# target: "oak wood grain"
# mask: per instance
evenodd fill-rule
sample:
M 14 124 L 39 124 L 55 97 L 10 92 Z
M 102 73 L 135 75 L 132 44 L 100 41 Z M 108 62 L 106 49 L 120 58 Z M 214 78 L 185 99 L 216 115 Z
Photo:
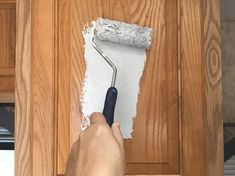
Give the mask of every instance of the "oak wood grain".
M 0 84 L 1 84 L 0 88 L 0 92 L 14 92 L 15 90 L 15 79 L 14 75 L 6 76 L 4 76 L 4 77 L 0 75 Z
M 32 176 L 32 171 L 31 169 L 33 164 L 32 159 L 31 131 L 32 125 L 32 94 L 31 73 L 32 67 L 31 69 L 32 64 L 31 55 L 31 23 L 31 0 L 26 0 L 22 1 L 19 0 L 17 4 L 17 28 L 16 33 L 17 33 L 16 56 L 16 100 L 15 105 L 16 109 L 15 114 L 15 176 Z
M 0 92 L 0 103 L 15 103 L 15 91 L 11 92 Z
M 0 33 L 0 57 L 1 55 L 0 64 L 0 69 L 3 68 L 13 68 L 15 64 L 15 38 L 16 22 L 16 18 L 15 16 L 16 10 L 14 5 L 14 8 L 4 8 L 0 9 L 0 26 L 1 24 Z M 0 5 L 1 7 L 1 3 Z
M 32 53 L 33 65 L 31 83 L 33 87 L 32 97 L 33 101 L 33 109 L 32 113 L 33 117 L 31 130 L 32 152 L 33 163 L 32 168 L 32 176 L 52 176 L 56 174 L 55 155 L 56 151 L 55 142 L 56 122 L 56 118 L 55 114 L 56 108 L 55 102 L 56 98 L 56 92 L 57 82 L 55 72 L 57 68 L 56 59 L 56 42 L 55 38 L 56 33 L 55 18 L 56 20 L 55 14 L 56 16 L 55 10 L 57 6 L 55 0 L 42 0 L 38 1 L 34 0 L 36 1 L 32 1 L 32 13 L 33 11 L 32 20 Z
M 17 86 L 17 100 L 16 105 L 17 109 L 16 118 L 16 176 L 52 176 L 56 174 L 56 141 L 55 139 L 57 126 L 56 121 L 56 105 L 55 105 L 57 94 L 56 95 L 57 79 L 56 73 L 57 69 L 56 52 L 56 25 L 55 21 L 56 17 L 56 6 L 54 0 L 49 1 L 47 0 L 35 1 L 33 0 L 23 1 L 18 0 L 18 11 L 17 18 L 19 27 L 17 30 Z
M 208 176 L 223 176 L 223 142 L 221 99 L 221 63 L 220 40 L 220 9 L 219 11 L 220 5 L 219 1 L 182 0 L 181 3 L 182 14 L 181 12 L 181 48 L 180 52 L 182 57 L 181 65 L 182 79 L 182 138 L 183 142 L 182 149 L 182 175 L 199 176 L 197 175 Z
M 15 5 L 16 4 L 16 0 L 0 0 L 0 4 L 14 4 Z
M 203 8 L 205 12 L 203 15 L 204 23 L 203 33 L 204 41 L 203 53 L 205 58 L 204 59 L 204 66 L 205 86 L 204 90 L 205 98 L 205 114 L 207 118 L 205 122 L 206 128 L 206 135 L 207 169 L 207 176 L 224 176 L 224 159 L 223 155 L 224 151 L 223 132 L 223 126 L 222 103 L 222 75 L 221 42 L 220 14 L 220 0 L 209 0 L 207 1 L 203 1 Z
M 181 49 L 182 77 L 182 136 L 183 140 L 182 153 L 183 166 L 182 171 L 182 175 L 198 176 L 199 175 L 206 176 L 206 161 L 204 156 L 206 155 L 206 149 L 204 144 L 204 140 L 205 133 L 204 129 L 203 112 L 204 112 L 203 105 L 203 59 L 202 42 L 203 44 L 202 31 L 203 23 L 201 14 L 202 8 L 200 1 L 190 0 L 183 0 L 181 4 L 182 5 L 181 28 Z
M 15 75 L 15 68 L 1 68 L 0 71 L 1 78 L 2 77 Z
M 70 57 L 69 53 L 70 49 L 70 23 L 69 16 L 70 18 L 69 3 L 65 0 L 59 0 L 59 9 L 58 24 L 59 38 L 58 42 L 59 47 L 58 52 L 58 141 L 57 152 L 58 150 L 57 159 L 58 164 L 57 169 L 57 173 L 65 173 L 64 167 L 66 164 L 67 159 L 70 149 L 70 93 Z
M 16 19 L 16 5 L 14 4 L 5 3 L 3 4 L 0 0 L 0 27 L 1 25 L 0 32 L 0 92 L 9 92 L 7 93 L 16 91 L 15 90 L 15 71 L 14 73 L 15 65 L 15 47 Z M 12 98 L 8 96 L 4 96 L 4 99 L 4 100 L 9 101 L 12 99 L 6 100 L 7 97 Z

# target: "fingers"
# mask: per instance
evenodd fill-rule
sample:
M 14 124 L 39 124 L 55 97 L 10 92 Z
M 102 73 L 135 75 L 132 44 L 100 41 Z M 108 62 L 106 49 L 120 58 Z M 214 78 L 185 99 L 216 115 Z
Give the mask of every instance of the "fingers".
M 93 125 L 93 124 L 106 123 L 106 120 L 103 114 L 102 113 L 94 112 L 96 113 L 92 113 L 92 115 L 90 117 L 90 124 Z
M 113 123 L 111 128 L 115 137 L 119 144 L 122 148 L 123 150 L 123 138 L 122 134 L 120 130 L 120 123 L 119 122 L 115 122 Z
M 123 143 L 124 145 L 123 139 L 122 132 L 121 134 L 120 128 L 120 124 L 119 122 L 115 122 L 113 123 L 111 128 L 114 136 L 116 140 L 117 140 L 119 144 L 122 148 L 123 150 Z M 96 112 L 94 113 L 90 116 L 90 123 L 91 125 L 98 124 L 107 124 L 106 121 L 106 120 L 103 114 L 101 113 Z

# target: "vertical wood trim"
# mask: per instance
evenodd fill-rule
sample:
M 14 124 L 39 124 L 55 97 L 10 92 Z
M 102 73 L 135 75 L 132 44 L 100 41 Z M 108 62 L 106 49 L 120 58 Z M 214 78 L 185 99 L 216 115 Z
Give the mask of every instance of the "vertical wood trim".
M 168 163 L 174 170 L 173 174 L 180 173 L 180 163 L 179 158 L 180 160 L 179 147 L 179 118 L 178 120 L 179 115 L 178 88 L 178 70 L 177 72 L 178 66 L 177 67 L 178 61 L 178 32 L 177 30 L 178 26 L 177 21 L 178 17 L 177 16 L 178 10 L 177 1 L 166 0 L 165 10 L 166 20 L 166 58 L 171 64 L 167 64 L 167 67 L 166 67 L 168 75 L 166 79 L 167 81 L 167 100 L 170 105 L 174 104 L 174 106 L 168 106 L 167 110 L 167 114 L 168 118 L 172 118 L 172 120 L 168 120 L 168 129 L 167 127 L 168 133 L 168 145 L 167 143 L 168 149 Z M 173 140 L 172 138 L 173 136 L 177 136 L 178 140 Z M 173 113 L 176 117 L 177 118 L 173 118 Z M 170 148 L 173 146 L 177 146 L 178 147 Z
M 203 60 L 202 41 L 203 43 L 202 34 L 202 26 L 203 28 L 201 13 L 202 8 L 201 5 L 201 0 L 182 0 L 181 29 L 181 55 L 182 63 L 181 61 L 182 71 L 182 136 L 183 140 L 182 151 L 182 159 L 183 165 L 182 172 L 183 176 L 206 176 L 206 172 L 205 143 L 204 123 L 203 118 L 204 118 L 203 99 Z
M 59 41 L 58 61 L 59 65 L 58 66 L 58 130 L 57 128 L 58 134 L 58 145 L 57 174 L 63 174 L 65 170 L 65 167 L 68 155 L 70 151 L 70 94 L 70 9 L 70 0 L 60 0 L 58 6 L 59 6 L 58 13 L 59 22 L 58 26 L 58 30 L 59 34 L 58 35 Z
M 16 39 L 16 4 L 14 4 L 14 8 L 9 11 L 11 11 L 10 14 L 10 27 L 9 32 L 10 36 L 10 40 L 9 43 L 10 41 L 9 52 L 10 50 L 9 56 L 11 56 L 11 59 L 9 60 L 9 64 L 11 67 L 11 68 L 15 69 L 15 55 Z M 13 75 L 14 77 L 16 76 L 14 75 Z
M 32 103 L 32 99 L 31 70 L 31 0 L 17 0 L 17 28 L 16 32 L 17 37 L 16 52 L 16 100 L 15 135 L 15 176 L 31 176 L 32 174 L 31 169 L 32 165 L 32 161 L 31 154 L 32 153 L 30 131 L 31 127 Z
M 222 103 L 222 82 L 221 84 L 222 75 L 221 50 L 220 45 L 221 47 L 220 18 L 220 0 L 207 0 L 203 1 L 204 23 L 204 65 L 205 87 L 205 104 L 206 122 L 205 120 L 206 128 L 206 132 L 207 164 L 207 176 L 223 176 L 224 169 L 223 148 L 223 126 Z
M 30 0 L 19 0 L 17 6 L 17 48 L 16 75 L 17 79 L 16 96 L 16 176 L 52 176 L 56 175 L 56 147 L 55 143 L 56 131 L 57 126 L 56 121 L 56 98 L 57 89 L 56 91 L 57 79 L 56 74 L 57 69 L 56 52 L 57 52 L 56 45 L 56 0 L 42 0 L 38 1 Z
M 59 87 L 58 89 L 59 81 L 59 57 L 58 59 L 59 53 L 59 8 L 58 10 L 59 4 L 59 0 L 54 0 L 54 17 L 53 21 L 54 25 L 54 44 L 53 42 L 54 50 L 54 62 L 55 66 L 54 75 L 54 114 L 54 134 L 53 139 L 54 141 L 53 146 L 54 150 L 53 155 L 54 159 L 52 160 L 54 161 L 53 166 L 53 175 L 56 176 L 57 176 L 58 172 L 57 173 L 58 167 L 58 126 L 58 120 L 59 122 L 58 115 L 59 111 L 58 110 L 59 108 L 58 103 L 59 95 L 58 97 L 59 91 Z
M 70 65 L 71 63 L 70 72 L 70 125 L 70 147 L 77 139 L 81 131 L 81 115 L 80 94 L 82 91 L 82 85 L 80 84 L 83 80 L 85 76 L 85 60 L 80 57 L 84 55 L 84 45 L 77 41 L 83 41 L 83 38 L 81 32 L 81 25 L 86 23 L 81 20 L 85 20 L 85 18 L 81 18 L 83 10 L 77 10 L 80 8 L 82 9 L 80 0 L 70 0 L 70 27 L 71 25 L 70 32 L 71 37 L 70 44 L 71 48 L 70 49 Z M 92 2 L 95 4 L 96 0 Z M 93 8 L 89 10 L 93 11 Z M 85 4 L 88 2 L 89 3 L 90 2 L 86 1 Z M 91 18 L 90 21 L 92 20 Z
M 221 103 L 221 63 L 220 40 L 220 4 L 219 0 L 215 1 L 211 0 L 201 1 L 203 0 L 181 0 L 181 32 L 180 36 L 181 40 L 181 47 L 180 52 L 181 56 L 182 88 L 182 137 L 183 141 L 182 148 L 182 176 L 223 176 L 223 127 Z
M 32 80 L 33 88 L 33 117 L 32 142 L 33 154 L 32 152 L 33 162 L 32 172 L 33 176 L 51 176 L 56 175 L 55 168 L 55 152 L 56 147 L 54 142 L 55 134 L 56 123 L 55 112 L 56 108 L 55 103 L 56 90 L 55 86 L 56 82 L 55 73 L 57 65 L 56 64 L 56 53 L 55 42 L 56 38 L 55 34 L 56 28 L 55 24 L 56 0 L 35 0 L 32 4 L 32 50 L 33 68 L 32 72 L 33 76 Z
M 182 63 L 181 54 L 181 19 L 182 9 L 181 0 L 177 0 L 177 34 L 178 32 L 177 38 L 178 36 L 177 40 L 178 44 L 177 42 L 178 47 L 177 50 L 178 51 L 177 56 L 178 56 L 177 60 L 177 64 L 178 84 L 178 114 L 179 132 L 179 169 L 179 173 L 183 174 L 182 173 L 183 165 L 183 146 L 182 129 L 182 70 L 181 61 Z

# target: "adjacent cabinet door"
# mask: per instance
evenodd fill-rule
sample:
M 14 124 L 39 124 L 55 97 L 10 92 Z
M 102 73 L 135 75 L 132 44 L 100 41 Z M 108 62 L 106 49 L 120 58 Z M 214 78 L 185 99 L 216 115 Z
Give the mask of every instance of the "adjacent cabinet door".
M 80 100 L 83 80 L 85 76 L 84 43 L 82 32 L 86 24 L 100 17 L 132 23 L 153 28 L 154 32 L 152 46 L 147 52 L 147 60 L 140 83 L 140 91 L 137 107 L 137 115 L 133 122 L 133 128 L 132 139 L 125 140 L 126 170 L 126 175 L 185 176 L 223 176 L 223 144 L 221 104 L 221 72 L 219 0 L 119 0 L 17 0 L 17 41 L 16 66 L 16 176 L 55 176 L 64 174 L 66 161 L 72 145 L 79 136 L 81 129 L 81 121 L 82 117 Z
M 0 103 L 10 103 L 14 102 L 15 82 L 15 53 L 16 39 L 15 41 L 16 35 L 16 3 L 14 0 L 10 1 L 4 0 L 0 0 Z

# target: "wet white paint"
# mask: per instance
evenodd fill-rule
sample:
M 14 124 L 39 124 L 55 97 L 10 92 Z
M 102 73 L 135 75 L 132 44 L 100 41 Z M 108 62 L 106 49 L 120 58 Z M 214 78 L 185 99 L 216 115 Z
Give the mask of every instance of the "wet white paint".
M 146 59 L 146 54 L 145 49 L 136 48 L 132 47 L 127 47 L 122 45 L 116 44 L 110 42 L 106 42 L 96 39 L 97 44 L 112 61 L 117 67 L 118 71 L 117 76 L 116 87 L 118 91 L 118 95 L 115 112 L 115 121 L 119 121 L 121 125 L 121 130 L 123 134 L 124 138 L 131 138 L 133 118 L 136 117 L 138 96 L 139 94 L 140 79 L 142 75 Z M 85 53 L 86 69 L 85 78 L 83 84 L 83 90 L 81 98 L 82 112 L 84 116 L 82 126 L 84 129 L 89 123 L 89 117 L 91 113 L 96 112 L 102 112 L 104 104 L 106 92 L 111 85 L 112 73 L 112 69 L 103 59 L 92 46 L 91 40 L 93 33 L 95 24 L 93 21 L 93 25 L 84 29 L 83 33 L 85 44 Z

